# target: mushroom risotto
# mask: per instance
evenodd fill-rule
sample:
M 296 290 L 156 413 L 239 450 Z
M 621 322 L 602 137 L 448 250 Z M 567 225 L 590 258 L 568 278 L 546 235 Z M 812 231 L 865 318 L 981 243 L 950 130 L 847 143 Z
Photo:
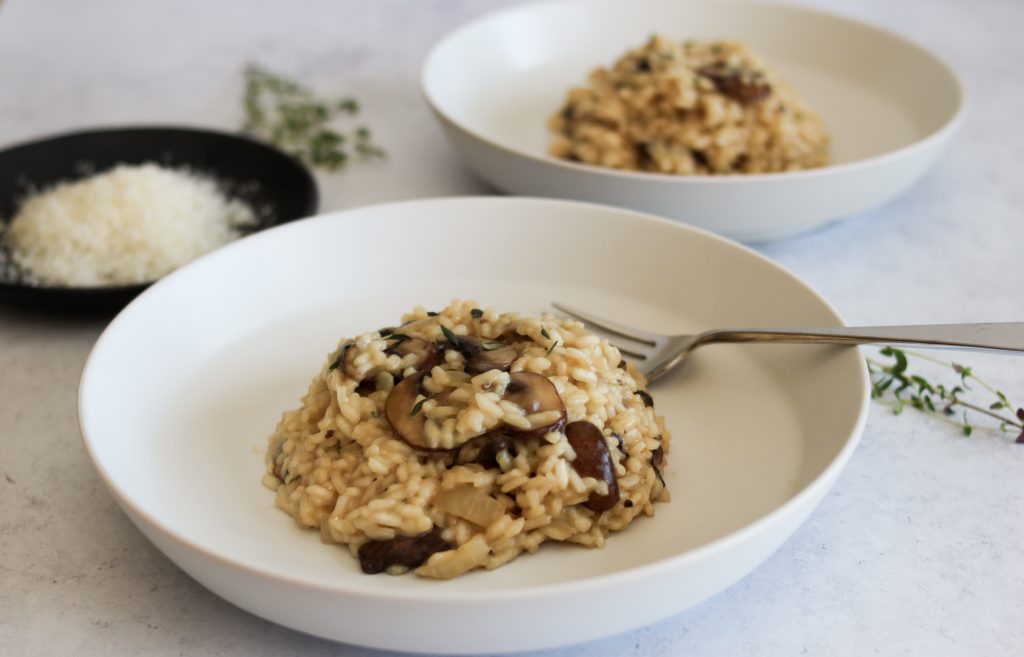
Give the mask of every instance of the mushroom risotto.
M 771 70 L 743 44 L 735 41 L 702 42 L 692 41 L 680 42 L 654 35 L 643 47 L 627 52 L 610 69 L 598 68 L 589 75 L 589 86 L 572 89 L 562 110 L 550 119 L 550 127 L 558 136 L 549 151 L 556 157 L 612 168 L 674 174 L 744 174 L 786 171 L 825 166 L 828 162 L 829 137 L 820 118 Z
M 404 317 L 400 327 L 384 328 L 342 340 L 315 376 L 299 408 L 285 413 L 268 443 L 266 485 L 277 492 L 276 503 L 302 527 L 318 528 L 323 542 L 347 545 L 365 573 L 414 571 L 423 577 L 452 578 L 477 568 L 494 569 L 552 539 L 600 548 L 611 531 L 623 529 L 639 515 L 653 515 L 655 502 L 669 500 L 661 473 L 671 440 L 661 417 L 657 416 L 643 376 L 622 361 L 619 351 L 576 321 L 545 316 L 540 319 L 476 308 L 472 302 L 456 301 L 439 313 L 418 308 Z

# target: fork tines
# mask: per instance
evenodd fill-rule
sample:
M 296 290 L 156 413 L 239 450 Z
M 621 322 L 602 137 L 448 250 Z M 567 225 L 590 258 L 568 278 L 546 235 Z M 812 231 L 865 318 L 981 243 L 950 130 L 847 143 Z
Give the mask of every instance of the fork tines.
M 658 336 L 632 327 L 628 327 L 608 319 L 598 317 L 578 309 L 570 307 L 560 303 L 552 302 L 552 306 L 564 313 L 583 322 L 591 329 L 597 329 L 620 338 L 624 338 L 649 347 L 656 347 Z M 615 341 L 615 345 L 623 354 L 639 360 L 644 360 L 648 357 L 640 350 L 631 349 L 629 344 L 624 345 L 619 341 Z

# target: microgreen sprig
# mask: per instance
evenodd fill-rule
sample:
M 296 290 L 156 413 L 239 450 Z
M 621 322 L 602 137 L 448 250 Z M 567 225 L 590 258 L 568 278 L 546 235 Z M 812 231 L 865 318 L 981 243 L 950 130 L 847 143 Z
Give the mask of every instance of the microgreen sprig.
M 365 159 L 385 157 L 386 152 L 374 143 L 368 126 L 358 126 L 350 134 L 331 128 L 331 122 L 341 115 L 355 116 L 359 111 L 358 100 L 348 97 L 337 101 L 325 101 L 317 98 L 309 89 L 294 81 L 253 64 L 245 69 L 244 107 L 246 116 L 242 131 L 255 137 L 268 141 L 310 165 L 330 171 L 340 170 L 354 157 Z
M 1006 395 L 974 374 L 971 368 L 960 364 L 941 360 L 928 355 L 892 347 L 885 347 L 879 350 L 879 355 L 890 360 L 882 362 L 869 357 L 866 361 L 871 378 L 871 395 L 873 399 L 892 408 L 893 414 L 900 414 L 907 406 L 924 413 L 931 414 L 959 427 L 965 436 L 971 436 L 976 429 L 984 429 L 1016 435 L 1015 443 L 1024 444 L 1024 408 L 1010 403 Z M 957 376 L 957 383 L 950 385 L 934 383 L 921 375 L 909 372 L 910 356 L 951 369 Z M 964 397 L 979 390 L 972 388 L 972 383 L 993 397 L 989 403 L 979 403 Z M 980 425 L 971 420 L 978 415 L 997 423 Z

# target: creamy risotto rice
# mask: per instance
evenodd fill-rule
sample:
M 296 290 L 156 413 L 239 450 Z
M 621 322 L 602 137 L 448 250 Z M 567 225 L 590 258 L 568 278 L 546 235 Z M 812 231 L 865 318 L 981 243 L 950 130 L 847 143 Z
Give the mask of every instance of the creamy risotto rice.
M 798 170 L 827 165 L 829 138 L 821 119 L 770 69 L 745 45 L 736 41 L 680 42 L 654 35 L 643 47 L 627 52 L 610 68 L 598 68 L 590 74 L 587 87 L 572 88 L 561 111 L 548 122 L 557 136 L 549 151 L 556 157 L 612 168 L 674 174 L 744 174 Z
M 482 309 L 467 301 L 456 301 L 438 313 L 417 308 L 403 318 L 403 324 L 341 340 L 314 378 L 299 408 L 285 413 L 268 443 L 266 485 L 277 492 L 276 503 L 302 527 L 318 529 L 323 542 L 346 545 L 364 572 L 414 573 L 431 578 L 451 578 L 477 568 L 494 569 L 550 540 L 600 548 L 610 532 L 623 529 L 640 515 L 653 515 L 655 502 L 669 499 L 661 474 L 671 440 L 661 417 L 657 416 L 643 376 L 622 361 L 618 350 L 574 321 L 545 316 L 539 319 Z

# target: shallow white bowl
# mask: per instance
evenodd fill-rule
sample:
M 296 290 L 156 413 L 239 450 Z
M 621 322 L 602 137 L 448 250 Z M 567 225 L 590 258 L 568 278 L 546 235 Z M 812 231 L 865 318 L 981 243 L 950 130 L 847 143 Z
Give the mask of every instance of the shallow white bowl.
M 840 319 L 825 301 L 788 272 L 751 251 L 705 232 L 630 211 L 573 202 L 492 197 L 439 199 L 362 208 L 302 221 L 245 238 L 175 272 L 136 299 L 112 322 L 97 343 L 82 376 L 79 406 L 82 435 L 96 467 L 123 509 L 155 545 L 198 581 L 233 603 L 273 621 L 313 634 L 374 647 L 427 652 L 501 652 L 554 646 L 623 631 L 684 609 L 738 580 L 774 551 L 809 514 L 846 463 L 864 423 L 868 377 L 857 349 L 802 346 L 711 346 L 651 389 L 674 437 L 665 477 L 674 498 L 597 550 L 551 544 L 494 572 L 476 572 L 449 582 L 363 574 L 345 549 L 320 543 L 318 531 L 302 530 L 273 505 L 273 494 L 261 486 L 264 446 L 282 411 L 296 406 L 324 359 L 342 337 L 392 323 L 418 303 L 434 309 L 459 296 L 504 310 L 540 314 L 554 298 L 657 330 L 680 331 L 723 325 L 840 325 Z
M 742 240 L 759 241 L 791 235 L 878 205 L 909 188 L 937 158 L 961 122 L 965 98 L 957 78 L 936 56 L 895 34 L 855 20 L 807 8 L 758 2 L 678 0 L 572 0 L 518 7 L 488 16 L 455 30 L 432 50 L 422 70 L 424 94 L 458 153 L 481 178 L 508 193 L 586 200 L 657 213 Z M 641 45 L 653 31 L 680 39 L 738 39 L 751 45 L 822 116 L 833 139 L 833 165 L 817 170 L 746 176 L 677 176 L 619 171 L 555 159 L 546 153 L 551 140 L 546 121 L 562 107 L 568 88 L 584 84 L 588 72 L 599 65 L 609 65 L 627 49 Z

